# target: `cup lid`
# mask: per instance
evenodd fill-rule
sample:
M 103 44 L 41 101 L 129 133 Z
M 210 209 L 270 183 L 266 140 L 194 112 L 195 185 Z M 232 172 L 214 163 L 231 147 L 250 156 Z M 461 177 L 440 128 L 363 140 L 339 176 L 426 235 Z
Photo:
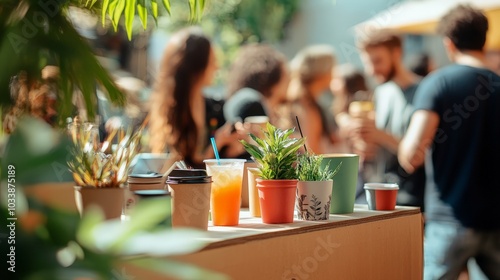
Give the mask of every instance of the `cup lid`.
M 163 181 L 163 177 L 162 175 L 158 173 L 153 172 L 151 173 L 141 173 L 129 174 L 127 181 L 130 185 L 130 183 L 153 184 L 157 184 L 162 182 Z
M 168 177 L 194 177 L 207 176 L 207 174 L 206 170 L 202 169 L 176 169 L 172 170 Z
M 168 176 L 167 183 L 168 184 L 190 184 L 207 183 L 211 183 L 212 181 L 211 176 L 202 176 L 182 177 L 176 177 Z
M 244 163 L 248 160 L 247 159 L 231 158 L 226 158 L 222 159 L 218 159 L 220 160 L 214 159 L 206 159 L 202 161 L 205 163 L 216 163 L 220 161 L 222 163 Z
M 155 173 L 143 173 L 129 174 L 128 177 L 131 178 L 151 179 L 157 178 L 161 178 L 162 176 L 162 174 L 157 173 L 153 172 Z
M 135 194 L 142 197 L 151 197 L 166 196 L 170 195 L 170 192 L 166 190 L 138 190 L 133 193 Z
M 365 183 L 364 185 L 364 189 L 379 190 L 398 190 L 399 188 L 398 184 L 392 183 Z
M 208 183 L 212 182 L 211 176 L 208 176 L 206 170 L 202 169 L 174 169 L 167 178 L 167 184 L 189 184 L 204 183 Z

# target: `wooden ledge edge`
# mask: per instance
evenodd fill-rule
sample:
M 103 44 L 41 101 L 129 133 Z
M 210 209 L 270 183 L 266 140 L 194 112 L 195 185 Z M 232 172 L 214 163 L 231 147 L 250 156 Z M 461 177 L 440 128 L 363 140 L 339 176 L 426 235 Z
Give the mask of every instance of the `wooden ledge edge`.
M 346 226 L 350 226 L 390 219 L 414 215 L 421 214 L 420 208 L 415 208 L 413 209 L 402 209 L 398 211 L 389 212 L 383 215 L 379 215 L 359 218 L 350 220 L 334 221 L 318 224 L 313 224 L 303 227 L 269 232 L 227 239 L 226 240 L 216 241 L 209 244 L 197 252 L 229 246 L 242 244 L 258 240 L 307 233 L 321 230 L 332 229 Z M 330 217 L 335 215 L 330 214 Z

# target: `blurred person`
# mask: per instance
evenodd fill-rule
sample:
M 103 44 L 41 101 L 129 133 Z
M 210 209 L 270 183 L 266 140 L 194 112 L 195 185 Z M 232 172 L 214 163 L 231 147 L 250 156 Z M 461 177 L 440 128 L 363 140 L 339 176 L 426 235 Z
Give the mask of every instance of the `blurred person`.
M 150 145 L 152 153 L 161 153 L 167 150 L 185 160 L 187 164 L 194 168 L 205 168 L 203 159 L 215 158 L 209 138 L 214 135 L 219 150 L 225 147 L 225 155 L 221 153 L 221 157 L 231 157 L 244 151 L 242 146 L 237 140 L 241 136 L 236 132 L 232 132 L 232 126 L 228 123 L 211 132 L 209 128 L 216 128 L 220 125 L 214 124 L 209 109 L 210 100 L 203 95 L 203 89 L 212 83 L 217 66 L 214 49 L 210 41 L 198 27 L 189 27 L 176 32 L 171 38 L 165 49 L 157 79 L 157 83 L 151 97 L 150 124 L 149 128 L 150 138 Z
M 226 119 L 231 122 L 244 121 L 246 117 L 255 116 L 267 116 L 275 126 L 280 127 L 281 116 L 277 112 L 277 108 L 286 101 L 286 92 L 289 82 L 289 75 L 287 61 L 285 56 L 270 46 L 265 44 L 251 44 L 242 47 L 231 67 L 227 80 L 227 100 L 224 107 L 224 115 Z
M 474 275 L 474 271 L 470 270 L 471 279 L 500 279 L 500 213 L 496 206 L 500 198 L 500 191 L 497 174 L 499 165 L 496 159 L 500 157 L 500 128 L 497 123 L 500 118 L 500 77 L 486 67 L 484 46 L 488 29 L 488 20 L 481 11 L 465 5 L 459 5 L 448 12 L 441 20 L 438 26 L 438 32 L 444 36 L 443 42 L 449 58 L 454 63 L 432 73 L 423 80 L 415 95 L 415 112 L 412 117 L 408 130 L 399 147 L 399 162 L 411 174 L 425 163 L 427 172 L 425 241 L 424 246 L 424 279 L 456 279 L 469 261 L 474 259 L 486 276 L 481 277 Z
M 486 63 L 489 68 L 498 75 L 500 75 L 500 50 L 488 50 L 486 53 Z
M 7 111 L 3 121 L 3 129 L 5 133 L 10 134 L 14 131 L 19 117 L 27 115 L 43 120 L 52 127 L 58 126 L 57 101 L 58 87 L 57 82 L 59 78 L 59 67 L 51 65 L 46 65 L 41 72 L 41 79 L 38 81 L 29 81 L 26 73 L 22 72 L 11 80 L 11 97 L 14 102 L 13 106 Z
M 435 69 L 434 61 L 432 59 L 428 54 L 424 53 L 416 53 L 418 54 L 414 54 L 410 55 L 410 57 L 408 61 L 408 66 L 411 71 L 417 75 L 424 77 L 426 76 Z
M 107 138 L 107 137 L 112 130 L 123 128 L 131 128 L 136 129 L 140 127 L 145 120 L 148 113 L 145 102 L 141 98 L 141 91 L 146 90 L 146 83 L 140 79 L 130 76 L 125 77 L 119 77 L 114 80 L 118 88 L 125 94 L 126 100 L 126 104 L 122 107 L 112 105 L 105 96 L 104 91 L 98 88 L 97 92 L 98 106 L 98 110 L 101 121 L 99 128 L 101 141 Z
M 292 104 L 291 113 L 294 124 L 296 116 L 305 124 L 301 126 L 303 134 L 306 138 L 306 147 L 316 154 L 323 154 L 331 151 L 332 145 L 336 142 L 334 133 L 328 125 L 326 117 L 318 103 L 319 98 L 329 87 L 332 77 L 332 71 L 335 64 L 335 58 L 334 49 L 328 45 L 313 45 L 305 48 L 298 52 L 290 63 L 291 79 L 288 89 L 288 99 Z
M 334 96 L 334 101 L 331 110 L 335 118 L 338 129 L 339 140 L 335 145 L 335 152 L 342 153 L 354 153 L 355 151 L 353 144 L 356 141 L 350 141 L 353 136 L 349 136 L 351 120 L 352 118 L 349 113 L 350 104 L 356 100 L 356 94 L 372 92 L 369 89 L 363 72 L 350 63 L 339 65 L 334 68 L 334 76 L 330 84 L 331 90 Z M 363 165 L 361 161 L 360 164 L 357 189 L 356 192 L 356 203 L 366 203 L 365 191 L 364 191 L 363 187 L 365 179 Z M 375 116 L 369 116 L 373 119 Z
M 403 65 L 402 59 L 403 55 L 402 38 L 395 34 L 383 31 L 379 31 L 371 34 L 358 42 L 361 50 L 361 57 L 368 74 L 374 77 L 380 84 L 374 89 L 373 98 L 375 110 L 375 118 L 352 118 L 349 128 L 354 141 L 361 139 L 364 145 L 354 145 L 355 153 L 360 154 L 360 158 L 370 161 L 370 169 L 364 171 L 365 180 L 373 182 L 394 183 L 399 185 L 397 200 L 397 205 L 416 206 L 423 209 L 425 182 L 425 172 L 422 166 L 412 174 L 408 174 L 398 163 L 397 154 L 399 142 L 406 132 L 413 110 L 413 98 L 421 77 L 413 73 Z
M 330 84 L 330 88 L 335 98 L 335 100 L 332 106 L 332 112 L 336 118 L 336 120 L 344 114 L 349 112 L 349 105 L 354 99 L 355 94 L 360 91 L 364 92 L 369 91 L 363 71 L 357 69 L 354 65 L 347 63 L 338 66 L 334 68 L 334 73 L 333 78 Z

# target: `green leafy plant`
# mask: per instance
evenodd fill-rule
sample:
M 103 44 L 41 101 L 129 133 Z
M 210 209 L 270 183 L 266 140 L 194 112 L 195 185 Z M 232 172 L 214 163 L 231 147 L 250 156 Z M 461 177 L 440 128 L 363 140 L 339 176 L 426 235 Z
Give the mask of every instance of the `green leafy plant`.
M 129 40 L 132 38 L 133 25 L 134 19 L 138 15 L 145 30 L 149 24 L 147 22 L 148 16 L 152 16 L 155 22 L 161 14 L 159 11 L 159 4 L 160 0 L 101 0 L 100 3 L 102 24 L 105 24 L 106 17 L 108 16 L 112 23 L 116 31 L 123 15 L 126 30 Z M 189 21 L 190 23 L 199 21 L 203 12 L 206 0 L 189 0 Z M 170 16 L 171 14 L 171 0 L 161 0 L 162 6 Z M 88 8 L 92 9 L 98 1 L 96 0 L 81 0 L 79 1 Z
M 305 138 L 291 138 L 290 135 L 294 132 L 293 128 L 285 130 L 282 130 L 269 123 L 267 123 L 263 139 L 259 138 L 253 134 L 249 136 L 254 140 L 256 144 L 251 144 L 244 140 L 239 141 L 244 145 L 246 150 L 254 159 L 259 165 L 259 174 L 262 179 L 272 180 L 273 179 L 296 179 L 295 165 L 297 161 L 297 151 L 305 142 Z
M 301 181 L 321 181 L 332 180 L 341 168 L 342 162 L 333 170 L 330 169 L 329 163 L 322 169 L 321 165 L 323 158 L 321 155 L 317 155 L 306 153 L 298 156 L 298 162 L 296 170 L 297 174 L 297 178 Z
M 127 182 L 128 174 L 133 159 L 140 152 L 140 143 L 143 127 L 133 132 L 130 128 L 124 136 L 118 135 L 118 143 L 116 149 L 107 155 L 106 151 L 109 145 L 116 134 L 123 134 L 117 129 L 113 130 L 100 148 L 97 142 L 94 132 L 88 125 L 76 123 L 70 131 L 72 140 L 74 145 L 72 151 L 72 157 L 68 164 L 76 184 L 80 186 L 88 186 L 100 188 L 118 188 Z

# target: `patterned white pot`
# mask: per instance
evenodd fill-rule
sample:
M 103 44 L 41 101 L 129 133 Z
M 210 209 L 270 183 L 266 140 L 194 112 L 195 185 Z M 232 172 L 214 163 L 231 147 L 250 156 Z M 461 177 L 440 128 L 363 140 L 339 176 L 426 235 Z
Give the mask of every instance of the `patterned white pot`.
M 329 220 L 329 213 L 331 198 L 333 183 L 332 179 L 325 181 L 299 181 L 297 191 L 296 202 L 297 218 L 301 220 Z

